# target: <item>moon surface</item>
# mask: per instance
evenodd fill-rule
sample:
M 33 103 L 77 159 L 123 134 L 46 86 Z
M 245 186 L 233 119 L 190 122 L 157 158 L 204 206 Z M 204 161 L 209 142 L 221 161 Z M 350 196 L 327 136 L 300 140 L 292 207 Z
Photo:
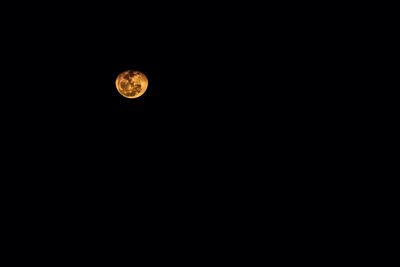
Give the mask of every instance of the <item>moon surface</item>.
M 146 76 L 141 72 L 139 71 L 130 70 L 120 73 L 116 80 L 116 87 L 119 93 L 123 96 L 130 99 L 137 98 L 141 96 L 146 92 L 148 85 L 148 80 Z

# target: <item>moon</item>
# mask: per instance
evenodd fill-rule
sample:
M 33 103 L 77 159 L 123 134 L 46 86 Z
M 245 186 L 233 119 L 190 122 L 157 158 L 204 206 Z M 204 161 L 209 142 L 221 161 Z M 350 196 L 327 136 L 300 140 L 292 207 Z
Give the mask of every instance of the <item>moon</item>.
M 116 87 L 119 93 L 123 96 L 130 99 L 137 98 L 143 95 L 146 91 L 148 87 L 148 80 L 146 76 L 141 72 L 139 71 L 129 70 L 123 72 L 119 74 L 116 80 Z

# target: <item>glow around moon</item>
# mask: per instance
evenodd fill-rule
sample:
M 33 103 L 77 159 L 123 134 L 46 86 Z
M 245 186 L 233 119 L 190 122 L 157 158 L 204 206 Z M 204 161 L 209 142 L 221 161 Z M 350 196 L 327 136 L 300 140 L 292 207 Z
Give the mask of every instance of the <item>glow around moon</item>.
M 128 70 L 119 74 L 116 80 L 116 87 L 119 93 L 123 96 L 130 99 L 137 98 L 143 95 L 146 91 L 148 87 L 148 80 L 146 76 L 141 72 L 132 70 Z

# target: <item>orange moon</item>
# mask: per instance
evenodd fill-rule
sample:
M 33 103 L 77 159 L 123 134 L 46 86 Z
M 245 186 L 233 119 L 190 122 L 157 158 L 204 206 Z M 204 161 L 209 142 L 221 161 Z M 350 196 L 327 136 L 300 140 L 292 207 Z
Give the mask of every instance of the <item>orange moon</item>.
M 116 87 L 119 93 L 123 96 L 130 99 L 137 98 L 143 95 L 146 91 L 148 87 L 148 80 L 146 76 L 141 72 L 139 71 L 130 70 L 120 73 L 116 80 Z

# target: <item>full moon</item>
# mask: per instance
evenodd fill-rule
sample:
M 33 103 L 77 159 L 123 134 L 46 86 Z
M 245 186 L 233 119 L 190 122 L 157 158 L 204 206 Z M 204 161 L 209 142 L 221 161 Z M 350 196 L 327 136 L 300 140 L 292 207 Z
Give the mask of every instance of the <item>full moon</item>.
M 148 80 L 146 76 L 141 72 L 132 70 L 128 70 L 119 74 L 116 80 L 116 87 L 119 93 L 123 96 L 130 99 L 137 98 L 143 95 L 147 89 L 148 85 Z

